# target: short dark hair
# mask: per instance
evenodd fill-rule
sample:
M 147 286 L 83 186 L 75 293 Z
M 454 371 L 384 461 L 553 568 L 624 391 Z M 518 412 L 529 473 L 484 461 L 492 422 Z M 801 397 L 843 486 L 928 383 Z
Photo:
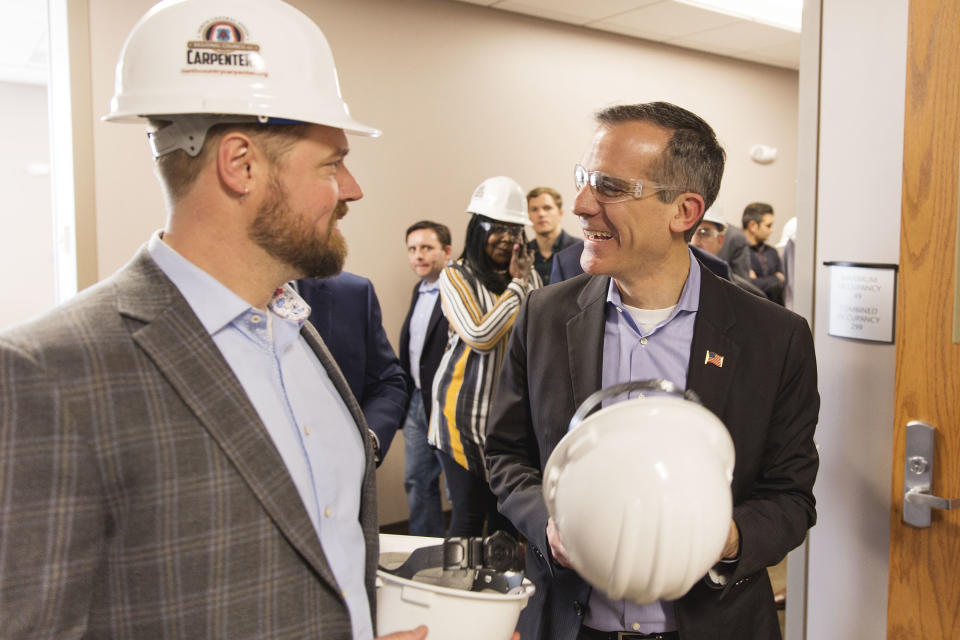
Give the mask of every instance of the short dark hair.
M 747 205 L 744 210 L 742 217 L 742 228 L 747 229 L 749 222 L 753 221 L 760 225 L 764 215 L 774 213 L 773 207 L 769 204 L 761 202 L 755 202 Z
M 725 152 L 711 127 L 699 116 L 679 106 L 664 101 L 638 104 L 612 106 L 597 112 L 594 116 L 600 125 L 609 127 L 632 121 L 646 121 L 671 131 L 672 135 L 659 161 L 653 166 L 650 178 L 661 183 L 678 187 L 682 190 L 664 190 L 657 193 L 661 202 L 669 203 L 684 191 L 695 192 L 705 200 L 704 212 L 712 205 L 718 195 L 725 165 Z M 695 224 L 685 234 L 686 240 L 690 240 L 695 229 Z
M 434 231 L 442 247 L 451 246 L 452 242 L 452 236 L 449 228 L 443 224 L 427 220 L 421 220 L 408 227 L 405 234 L 406 240 L 413 231 L 428 229 Z
M 530 200 L 544 194 L 550 195 L 558 209 L 562 209 L 562 196 L 558 191 L 550 187 L 545 186 L 541 186 L 533 189 L 528 192 L 526 198 L 528 205 Z

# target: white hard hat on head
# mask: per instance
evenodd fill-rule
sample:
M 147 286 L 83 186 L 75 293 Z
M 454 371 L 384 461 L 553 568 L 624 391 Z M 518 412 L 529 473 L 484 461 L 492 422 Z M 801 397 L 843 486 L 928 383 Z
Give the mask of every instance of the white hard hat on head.
M 630 391 L 645 389 L 680 393 L 673 385 L 659 380 L 626 383 L 605 389 L 588 398 L 571 421 L 570 430 L 553 451 L 544 470 L 543 493 L 548 512 L 554 520 L 573 568 L 588 582 L 615 600 L 626 599 L 641 603 L 677 599 L 708 573 L 723 551 L 732 516 L 731 482 L 734 464 L 734 447 L 726 428 L 717 417 L 686 394 L 686 398 L 667 395 L 641 397 L 612 404 L 584 418 L 601 400 Z
M 484 180 L 474 191 L 466 210 L 469 213 L 480 215 L 499 221 L 519 225 L 532 225 L 527 214 L 527 208 L 525 194 L 520 185 L 514 180 L 505 176 L 496 176 Z
M 485 539 L 473 538 L 453 538 L 449 539 L 380 534 L 380 557 L 376 592 L 377 632 L 382 635 L 414 628 L 422 624 L 427 625 L 430 638 L 468 640 L 508 639 L 516 626 L 520 613 L 535 590 L 534 584 L 520 572 L 505 570 L 512 560 L 503 556 L 522 556 L 522 552 L 508 535 L 505 542 L 500 533 Z M 490 547 L 498 542 L 496 550 Z M 499 564 L 498 570 L 490 567 Z
M 129 33 L 116 68 L 115 91 L 105 121 L 138 121 L 142 116 L 187 123 L 182 138 L 204 134 L 211 125 L 221 122 L 291 122 L 321 124 L 359 135 L 378 136 L 380 131 L 353 119 L 341 94 L 332 52 L 320 28 L 300 11 L 280 0 L 164 0 L 150 9 Z
M 703 221 L 710 222 L 718 226 L 720 231 L 723 231 L 728 224 L 724 218 L 721 210 L 717 203 L 714 203 L 704 214 L 702 218 Z

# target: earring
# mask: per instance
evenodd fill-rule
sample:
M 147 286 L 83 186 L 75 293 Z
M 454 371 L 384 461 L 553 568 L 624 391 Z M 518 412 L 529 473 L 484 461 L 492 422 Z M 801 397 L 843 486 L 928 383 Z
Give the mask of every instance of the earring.
M 244 192 L 239 197 L 240 202 L 242 203 L 248 194 L 248 188 L 246 184 L 244 186 Z

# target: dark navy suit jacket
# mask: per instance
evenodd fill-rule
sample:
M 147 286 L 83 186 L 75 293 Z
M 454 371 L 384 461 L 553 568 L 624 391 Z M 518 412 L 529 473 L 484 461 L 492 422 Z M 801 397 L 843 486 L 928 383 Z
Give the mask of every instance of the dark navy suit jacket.
M 583 273 L 579 260 L 583 250 L 583 244 L 579 243 L 562 250 L 555 254 L 550 279 L 550 283 L 557 283 Z M 689 245 L 695 257 L 702 264 L 719 277 L 730 280 L 730 273 L 728 264 L 715 256 L 693 245 Z
M 432 384 L 434 376 L 446 347 L 448 339 L 448 321 L 442 312 L 439 294 L 429 320 L 419 366 L 419 372 L 421 384 L 421 392 L 428 421 L 430 416 L 432 393 Z M 412 314 L 419 296 L 419 282 L 414 286 L 410 306 L 401 330 L 399 349 L 400 361 L 404 371 L 408 374 L 412 392 L 413 380 L 410 369 L 409 345 L 410 341 L 410 323 Z
M 368 279 L 348 272 L 343 272 L 328 279 L 304 279 L 296 281 L 300 294 L 311 307 L 309 319 L 323 339 L 345 377 L 362 410 L 368 425 L 379 440 L 381 461 L 385 456 L 397 429 L 401 427 L 405 418 L 408 397 L 406 376 L 383 328 L 381 309 L 372 284 Z

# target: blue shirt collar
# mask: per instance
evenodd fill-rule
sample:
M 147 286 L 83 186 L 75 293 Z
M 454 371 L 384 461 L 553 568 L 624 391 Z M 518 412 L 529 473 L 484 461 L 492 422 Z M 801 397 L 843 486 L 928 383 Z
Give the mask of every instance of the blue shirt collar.
M 212 335 L 219 331 L 237 318 L 251 309 L 251 305 L 215 278 L 185 258 L 161 239 L 161 231 L 152 235 L 146 246 L 151 257 L 182 294 L 207 331 Z M 288 283 L 276 290 L 268 306 L 277 316 L 301 326 L 309 316 L 310 308 Z
M 689 272 L 676 307 L 664 324 L 668 322 L 681 311 L 694 312 L 698 311 L 699 306 L 701 275 L 700 264 L 688 248 L 688 255 L 690 262 Z M 606 301 L 619 309 L 623 307 L 621 295 L 612 277 L 609 283 Z
M 420 293 L 430 293 L 435 291 L 439 291 L 439 278 L 438 278 L 432 282 L 428 282 L 425 280 L 421 280 L 418 291 Z

